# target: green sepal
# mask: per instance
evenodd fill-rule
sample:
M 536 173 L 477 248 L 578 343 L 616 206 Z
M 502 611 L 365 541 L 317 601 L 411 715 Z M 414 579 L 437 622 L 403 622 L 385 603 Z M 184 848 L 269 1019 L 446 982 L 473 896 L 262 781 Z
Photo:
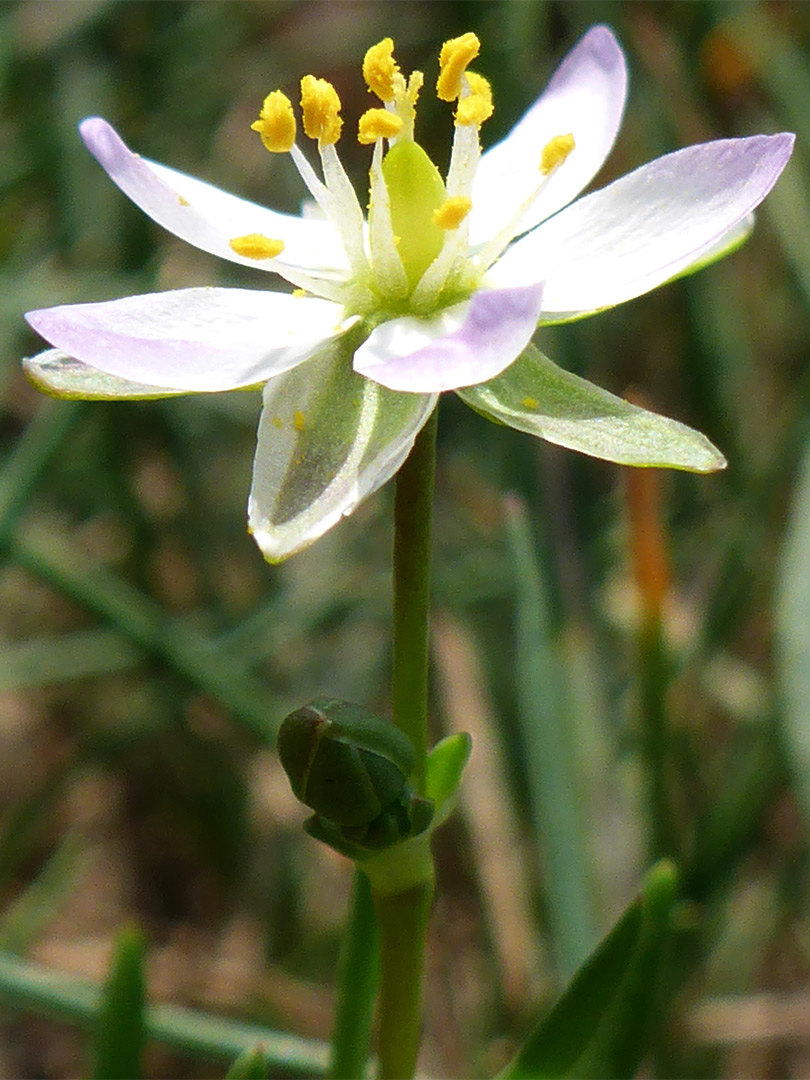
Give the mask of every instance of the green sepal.
M 352 356 L 366 333 L 362 325 L 325 346 L 318 356 L 276 377 L 266 384 L 254 466 L 254 480 L 249 509 L 250 528 L 267 561 L 278 562 L 310 545 L 396 472 L 412 448 L 414 438 L 432 413 L 437 395 L 399 393 L 388 389 L 352 371 Z
M 578 971 L 561 998 L 528 1038 L 513 1061 L 499 1076 L 505 1080 L 542 1080 L 556 1078 L 620 1080 L 636 1075 L 644 1053 L 649 1028 L 660 1003 L 657 991 L 664 949 L 671 930 L 671 916 L 678 892 L 678 871 L 671 861 L 663 860 L 653 866 L 643 880 L 640 895 Z
M 163 388 L 135 382 L 104 373 L 57 349 L 52 349 L 22 360 L 24 372 L 36 389 L 53 397 L 70 400 L 148 400 L 180 396 L 190 392 L 181 390 Z
M 705 473 L 725 468 L 725 458 L 705 436 L 681 423 L 634 405 L 584 379 L 557 366 L 531 344 L 506 371 L 487 383 L 455 391 L 467 404 L 488 418 L 576 451 L 623 465 L 673 468 Z
M 134 1080 L 142 1075 L 141 1060 L 145 1038 L 145 998 L 144 975 L 145 938 L 136 927 L 123 928 L 116 938 L 113 956 L 104 990 L 101 1008 L 96 1027 L 93 1055 L 94 1060 L 93 1077 L 97 1080 Z

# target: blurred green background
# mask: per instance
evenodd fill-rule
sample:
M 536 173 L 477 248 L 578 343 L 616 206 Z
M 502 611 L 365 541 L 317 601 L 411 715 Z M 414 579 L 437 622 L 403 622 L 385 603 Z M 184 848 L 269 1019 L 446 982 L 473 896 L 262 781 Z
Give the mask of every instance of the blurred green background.
M 269 157 L 249 128 L 267 91 L 281 87 L 295 100 L 301 74 L 325 75 L 339 88 L 349 131 L 368 100 L 358 69 L 367 46 L 390 34 L 403 70 L 422 69 L 430 86 L 442 40 L 473 29 L 484 45 L 477 68 L 492 81 L 497 111 L 483 131 L 484 146 L 503 136 L 543 88 L 556 63 L 593 22 L 608 21 L 626 49 L 632 78 L 625 124 L 599 185 L 677 146 L 722 137 L 795 129 L 799 145 L 745 248 L 726 261 L 599 317 L 537 336 L 550 357 L 621 395 L 636 387 L 650 406 L 704 430 L 730 459 L 722 476 L 656 474 L 642 491 L 622 471 L 490 425 L 448 395 L 442 406 L 435 536 L 434 732 L 469 729 L 477 745 L 460 812 L 438 837 L 439 891 L 428 971 L 425 1073 L 452 1076 L 492 1074 L 627 901 L 651 855 L 675 852 L 684 866 L 686 901 L 669 973 L 674 1004 L 655 1032 L 652 1071 L 658 1075 L 800 1077 L 810 1074 L 810 458 L 810 4 L 709 2 L 156 2 L 65 0 L 0 5 L 0 951 L 101 980 L 118 926 L 134 919 L 149 939 L 149 995 L 322 1038 L 329 1033 L 334 970 L 349 881 L 348 866 L 299 832 L 304 814 L 289 794 L 271 745 L 282 716 L 321 692 L 388 710 L 391 490 L 385 489 L 310 550 L 279 567 L 266 566 L 244 528 L 259 395 L 237 394 L 131 404 L 54 403 L 27 386 L 18 359 L 42 347 L 21 318 L 29 308 L 203 284 L 267 285 L 267 277 L 217 262 L 154 227 L 109 181 L 76 136 L 77 121 L 100 113 L 142 154 L 274 207 L 295 211 L 303 192 L 290 162 Z M 0 976 L 0 1074 L 69 1077 L 86 1068 L 85 1038 L 66 1026 L 21 1012 Z M 642 633 L 633 566 L 649 542 L 668 579 L 660 644 Z M 426 91 L 419 115 L 421 139 L 442 168 L 447 162 L 451 117 Z M 221 1076 L 223 1067 L 151 1045 L 150 1076 Z M 345 137 L 341 157 L 361 187 L 369 154 Z

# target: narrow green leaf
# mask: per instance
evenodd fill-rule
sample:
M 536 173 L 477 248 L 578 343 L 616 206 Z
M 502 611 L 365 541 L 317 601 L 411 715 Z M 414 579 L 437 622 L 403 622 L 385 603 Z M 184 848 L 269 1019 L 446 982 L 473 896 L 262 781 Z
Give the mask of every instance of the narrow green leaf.
M 341 949 L 338 971 L 337 998 L 331 1044 L 331 1057 L 329 1075 L 337 1080 L 347 1077 L 363 1077 L 366 1071 L 375 1001 L 379 980 L 378 939 L 375 915 L 369 879 L 363 871 L 356 867 L 354 877 L 350 909 Z
M 6 908 L 0 918 L 0 949 L 12 952 L 24 952 L 41 931 L 54 916 L 59 907 L 76 888 L 77 883 L 88 866 L 91 859 L 86 832 L 80 827 L 75 827 L 62 840 L 32 882 Z
M 66 539 L 53 532 L 31 525 L 16 532 L 7 542 L 10 552 L 19 564 L 50 583 L 80 604 L 110 622 L 133 642 L 161 656 L 172 667 L 205 692 L 210 693 L 260 740 L 269 743 L 274 740 L 277 728 L 273 712 L 267 706 L 267 688 L 219 650 L 211 639 L 180 623 L 172 624 L 156 603 L 101 565 L 93 564 Z
M 585 454 L 624 465 L 674 468 L 699 472 L 711 472 L 725 467 L 725 458 L 702 434 L 676 421 L 640 408 L 557 366 L 531 344 L 503 374 L 485 384 L 456 391 L 465 402 L 488 418 Z
M 569 978 L 588 955 L 598 939 L 591 889 L 593 876 L 582 809 L 582 782 L 572 735 L 571 702 L 552 627 L 543 569 L 536 556 L 533 540 L 523 504 L 515 496 L 506 500 L 508 541 L 513 564 L 516 613 L 515 646 L 515 678 L 518 701 L 518 716 L 534 827 L 544 866 L 544 890 L 558 971 L 563 979 Z
M 142 663 L 144 656 L 123 635 L 112 629 L 90 629 L 77 631 L 57 637 L 44 637 L 5 646 L 0 654 L 0 693 L 35 686 L 41 686 L 131 669 Z
M 788 750 L 787 758 L 796 782 L 796 792 L 806 825 L 810 828 L 810 449 L 808 449 L 798 477 L 778 568 L 778 580 L 775 610 L 776 657 L 783 706 L 781 716 L 783 734 Z
M 532 1033 L 510 1066 L 500 1076 L 509 1080 L 544 1080 L 548 1078 L 600 1078 L 622 1080 L 635 1075 L 640 1065 L 650 1024 L 658 1005 L 657 985 L 663 949 L 670 932 L 670 915 L 677 896 L 678 877 L 675 865 L 664 859 L 651 868 L 643 881 L 641 894 L 573 978 L 564 995 Z
M 97 1023 L 94 1052 L 94 1080 L 137 1080 L 141 1075 L 141 1059 L 145 1037 L 144 1011 L 145 1003 L 144 970 L 145 939 L 136 927 L 122 929 L 117 938 L 108 979 L 104 989 L 102 1007 Z
M 262 1045 L 267 1061 L 276 1072 L 310 1077 L 322 1075 L 326 1069 L 327 1049 L 326 1043 L 300 1038 L 252 1024 L 172 1005 L 155 1005 L 146 1009 L 145 1022 L 147 1038 L 195 1056 L 230 1061 L 258 1045 Z M 102 995 L 98 987 L 85 980 L 65 975 L 48 967 L 0 952 L 0 1004 L 8 1010 L 28 1012 L 83 1026 L 94 1025 L 102 1007 Z
M 226 1080 L 266 1080 L 269 1076 L 268 1066 L 261 1045 L 243 1052 L 233 1063 L 226 1075 Z

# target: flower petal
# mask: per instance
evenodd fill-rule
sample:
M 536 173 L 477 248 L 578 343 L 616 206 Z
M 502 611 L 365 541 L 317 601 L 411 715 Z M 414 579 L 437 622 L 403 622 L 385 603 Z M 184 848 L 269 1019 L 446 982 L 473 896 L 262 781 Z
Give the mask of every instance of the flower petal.
M 145 159 L 129 150 L 113 128 L 100 117 L 83 120 L 79 128 L 86 145 L 118 187 L 151 218 L 178 237 L 205 251 L 239 264 L 284 274 L 298 269 L 314 276 L 345 281 L 350 271 L 338 232 L 330 222 L 279 213 L 229 194 L 205 182 Z M 256 234 L 285 243 L 283 255 L 274 259 L 257 259 L 237 254 L 230 246 L 230 239 Z
M 510 289 L 479 291 L 468 301 L 454 306 L 429 319 L 406 317 L 390 320 L 377 327 L 355 354 L 354 367 L 356 371 L 394 390 L 423 393 L 432 393 L 485 382 L 501 372 L 517 357 L 529 341 L 536 327 L 542 300 L 542 284 Z
M 794 136 L 786 134 L 717 141 L 690 147 L 658 159 L 578 201 L 515 243 L 491 270 L 487 279 L 499 287 L 534 279 L 544 281 L 543 318 L 560 313 L 582 315 L 632 299 L 671 279 L 708 255 L 768 194 L 791 155 Z
M 506 225 L 519 206 L 531 196 L 541 179 L 539 169 L 542 149 L 554 136 L 572 133 L 575 138 L 575 149 L 533 204 L 520 224 L 519 232 L 525 232 L 567 204 L 589 183 L 610 152 L 620 125 L 626 95 L 627 75 L 624 55 L 610 28 L 596 25 L 586 33 L 560 64 L 544 92 L 503 141 L 492 147 L 483 155 L 476 175 L 472 196 L 473 206 L 470 216 L 470 243 L 477 244 L 486 241 Z
M 352 372 L 351 353 L 355 343 L 350 336 L 325 348 L 322 354 L 307 364 L 269 381 L 264 388 L 264 406 L 260 423 L 248 513 L 249 529 L 268 561 L 278 561 L 310 545 L 395 473 L 407 456 L 417 434 L 435 408 L 436 395 L 397 394 Z
M 725 458 L 702 434 L 676 421 L 638 407 L 575 375 L 560 368 L 530 345 L 520 358 L 502 375 L 486 384 L 458 391 L 460 397 L 474 409 L 496 421 L 540 437 L 550 442 L 599 458 L 625 465 L 667 467 L 699 472 L 711 472 L 725 467 Z
M 219 288 L 197 288 L 130 297 L 108 302 L 62 306 L 30 312 L 25 317 L 33 328 L 56 347 L 105 373 L 132 382 L 176 390 L 204 392 L 228 390 L 260 383 L 308 358 L 321 343 L 345 331 L 340 322 L 342 309 L 329 301 L 272 292 Z
M 42 392 L 61 399 L 90 400 L 142 400 L 176 396 L 188 391 L 170 389 L 134 382 L 104 373 L 57 349 L 50 349 L 22 360 L 24 372 L 31 383 Z

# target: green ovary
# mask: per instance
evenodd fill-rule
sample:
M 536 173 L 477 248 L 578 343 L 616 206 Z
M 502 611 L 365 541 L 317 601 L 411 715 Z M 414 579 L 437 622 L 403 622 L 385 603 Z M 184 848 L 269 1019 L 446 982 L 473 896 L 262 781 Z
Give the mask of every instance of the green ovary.
M 439 172 L 421 146 L 411 141 L 401 141 L 390 148 L 382 163 L 383 174 L 389 194 L 393 232 L 398 239 L 398 249 L 411 289 L 418 283 L 424 272 L 441 250 L 445 234 L 433 221 L 433 214 L 445 201 L 445 187 Z

